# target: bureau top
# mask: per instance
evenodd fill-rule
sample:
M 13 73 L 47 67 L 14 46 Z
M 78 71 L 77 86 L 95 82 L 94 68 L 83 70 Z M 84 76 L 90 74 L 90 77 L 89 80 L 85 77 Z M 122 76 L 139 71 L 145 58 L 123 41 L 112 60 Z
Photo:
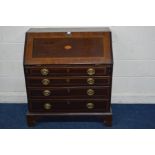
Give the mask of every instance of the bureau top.
M 67 31 L 72 32 L 110 32 L 110 29 L 107 27 L 61 27 L 57 28 L 59 27 L 55 28 L 54 27 L 52 28 L 32 28 L 28 30 L 28 32 L 32 32 L 35 33 L 40 32 L 38 33 L 51 32 L 69 32 Z
M 112 52 L 111 33 L 109 29 L 110 28 L 92 28 L 88 27 L 90 28 L 33 28 L 28 31 L 27 31 L 25 40 L 24 63 L 26 65 L 32 65 L 55 64 L 97 64 L 95 65 L 102 64 L 111 64 L 113 63 L 112 56 Z

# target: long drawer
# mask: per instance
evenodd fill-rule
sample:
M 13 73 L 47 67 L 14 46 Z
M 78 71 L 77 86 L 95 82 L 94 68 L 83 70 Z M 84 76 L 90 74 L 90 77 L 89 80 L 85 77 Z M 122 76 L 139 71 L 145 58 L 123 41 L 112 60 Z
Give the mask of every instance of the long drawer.
M 111 75 L 112 69 L 113 68 L 109 65 L 105 65 L 103 66 L 97 67 L 91 66 L 85 67 L 87 66 L 80 67 L 76 66 L 78 67 L 53 67 L 49 66 L 35 67 L 27 67 L 25 68 L 25 72 L 27 75 L 28 76 L 63 76 L 61 75 L 66 76 L 93 76 L 91 75 L 96 76 L 106 76 Z
M 85 76 L 81 77 L 82 76 L 78 77 L 28 77 L 27 80 L 27 86 L 30 87 L 42 87 L 47 86 L 45 87 L 60 86 L 92 86 L 90 85 L 95 86 L 106 86 L 110 85 L 110 79 L 111 81 L 110 77 L 106 76 L 107 77 L 102 76 L 98 77 L 91 77 Z
M 102 87 L 98 86 L 94 87 L 92 86 L 90 87 L 53 87 L 45 88 L 47 87 L 29 88 L 28 86 L 28 93 L 29 97 L 34 98 L 55 99 L 53 98 L 74 98 L 78 97 L 85 98 L 94 98 L 103 97 L 104 99 L 108 99 L 110 95 L 110 87 L 108 86 L 106 86 Z
M 29 106 L 29 110 L 32 112 L 65 112 L 71 112 L 69 113 L 76 112 L 105 112 L 109 110 L 109 102 L 106 100 L 99 99 L 97 100 L 81 100 L 75 99 L 77 100 L 31 100 Z

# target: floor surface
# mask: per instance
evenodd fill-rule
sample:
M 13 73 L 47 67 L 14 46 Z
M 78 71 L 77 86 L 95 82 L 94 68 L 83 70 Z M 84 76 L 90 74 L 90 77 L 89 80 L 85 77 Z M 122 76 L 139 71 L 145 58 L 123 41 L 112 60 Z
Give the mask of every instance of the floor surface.
M 38 129 L 155 129 L 155 104 L 114 104 L 112 105 L 113 117 L 113 126 L 111 127 L 107 127 L 103 124 L 101 119 L 92 117 L 69 118 L 53 118 L 49 120 L 44 120 L 37 123 L 35 127 L 31 128 Z M 26 119 L 25 115 L 27 111 L 27 104 L 0 104 L 0 128 L 3 129 L 22 129 L 29 128 L 26 123 Z

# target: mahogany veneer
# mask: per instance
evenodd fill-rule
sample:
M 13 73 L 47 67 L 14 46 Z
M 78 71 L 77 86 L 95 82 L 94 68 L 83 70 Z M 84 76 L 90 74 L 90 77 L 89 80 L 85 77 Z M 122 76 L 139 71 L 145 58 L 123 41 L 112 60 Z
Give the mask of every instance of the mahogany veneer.
M 61 116 L 102 116 L 105 124 L 111 126 L 112 124 L 111 97 L 112 79 L 113 61 L 112 52 L 111 33 L 108 28 L 55 28 L 47 29 L 42 28 L 38 29 L 31 29 L 26 33 L 24 57 L 24 68 L 28 101 L 28 105 L 27 122 L 29 126 L 34 125 L 37 120 L 42 117 Z

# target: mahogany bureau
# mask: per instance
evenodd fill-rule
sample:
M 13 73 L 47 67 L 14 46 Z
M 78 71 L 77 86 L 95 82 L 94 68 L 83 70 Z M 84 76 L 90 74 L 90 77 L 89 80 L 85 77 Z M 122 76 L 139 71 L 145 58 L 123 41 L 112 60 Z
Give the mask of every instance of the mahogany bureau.
M 38 119 L 49 116 L 98 116 L 103 118 L 103 122 L 110 127 L 112 124 L 111 97 L 112 79 L 113 61 L 112 50 L 111 33 L 108 28 L 32 28 L 26 33 L 24 55 L 24 67 L 26 86 L 28 101 L 28 105 L 27 122 L 29 126 L 33 126 Z

